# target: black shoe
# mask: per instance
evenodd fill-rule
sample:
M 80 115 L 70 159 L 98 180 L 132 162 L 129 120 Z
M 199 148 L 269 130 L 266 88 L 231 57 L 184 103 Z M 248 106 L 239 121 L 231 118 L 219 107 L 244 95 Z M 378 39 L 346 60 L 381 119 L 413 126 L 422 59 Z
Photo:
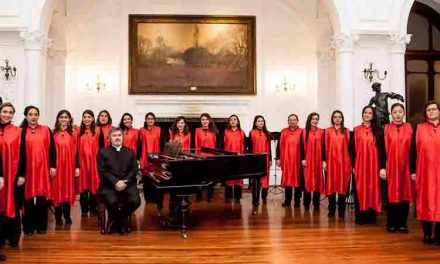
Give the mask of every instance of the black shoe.
M 230 198 L 226 198 L 228 199 L 225 199 L 225 203 L 228 203 L 226 204 L 231 203 L 231 199 Z
M 126 234 L 126 228 L 124 223 L 120 223 L 118 230 L 118 232 L 121 236 L 122 235 Z
M 320 210 L 320 206 L 316 206 L 316 208 L 314 205 L 314 211 L 319 212 Z
M 71 218 L 69 217 L 70 218 L 65 218 L 65 224 L 70 225 L 73 223 Z
M 19 244 L 19 242 L 17 241 L 9 241 L 9 246 L 13 248 L 17 248 Z
M 60 218 L 58 219 L 56 219 L 56 225 L 62 225 L 63 223 L 62 219 Z
M 81 216 L 84 218 L 88 217 L 88 213 L 87 212 L 83 212 L 82 211 Z
M 391 233 L 395 233 L 397 230 L 398 229 L 394 226 L 387 226 L 387 231 Z
M 432 240 L 431 236 L 427 235 L 424 235 L 423 242 L 424 244 L 428 244 L 429 245 L 433 243 L 433 238 Z
M 404 233 L 409 233 L 409 230 L 407 226 L 400 226 L 398 229 L 399 232 Z
M 282 205 L 282 207 L 291 207 L 291 203 L 289 202 L 284 202 Z
M 90 217 L 95 217 L 99 214 L 98 213 L 97 211 L 90 211 Z
M 235 201 L 236 204 L 240 204 L 241 203 L 240 199 L 241 200 L 240 198 L 236 198 Z
M 335 211 L 332 210 L 328 212 L 328 217 L 334 217 L 335 215 Z
M 310 206 L 304 206 L 304 210 L 307 211 L 311 210 L 310 209 Z
M 46 230 L 37 230 L 37 232 L 36 230 L 37 234 L 46 234 Z
M 294 208 L 300 208 L 300 203 L 294 203 Z
M 355 222 L 355 224 L 360 225 L 364 225 L 365 224 L 364 220 L 356 219 Z
M 7 259 L 6 255 L 2 254 L 0 254 L 0 261 L 2 262 L 7 260 Z
M 34 232 L 35 231 L 24 231 L 24 234 L 27 236 L 33 236 Z
M 345 217 L 345 211 L 338 211 L 338 217 L 342 219 L 346 218 Z
M 107 230 L 106 233 L 111 234 L 115 232 L 116 230 L 116 222 L 114 221 L 110 221 L 107 226 Z
M 263 199 L 263 204 L 267 204 L 267 199 Z

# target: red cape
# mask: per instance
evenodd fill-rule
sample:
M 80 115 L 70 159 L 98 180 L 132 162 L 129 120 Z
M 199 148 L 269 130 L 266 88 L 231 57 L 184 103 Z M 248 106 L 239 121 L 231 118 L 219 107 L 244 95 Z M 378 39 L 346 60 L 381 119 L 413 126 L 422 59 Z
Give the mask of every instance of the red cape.
M 416 139 L 417 156 L 416 171 L 417 207 L 417 218 L 420 220 L 440 222 L 440 163 L 439 159 L 440 155 L 440 126 L 435 127 L 432 123 L 426 122 L 417 126 Z
M 75 189 L 75 175 L 76 163 L 75 159 L 76 151 L 76 136 L 74 132 L 72 135 L 65 131 L 59 131 L 54 134 L 54 139 L 56 150 L 57 165 L 56 170 L 56 176 L 52 179 L 51 184 L 51 199 L 53 202 L 54 206 L 58 206 L 61 202 L 68 202 L 71 206 L 74 204 L 76 196 Z
M 114 127 L 111 125 L 105 125 L 101 127 L 100 127 L 102 131 L 104 140 L 104 146 L 106 147 L 110 145 L 109 134 L 110 130 Z
M 238 154 L 243 154 L 245 151 L 245 135 L 243 131 L 238 129 L 234 131 L 231 129 L 225 129 L 224 134 L 224 150 L 229 151 L 235 152 Z M 226 185 L 229 186 L 237 185 L 242 186 L 243 182 L 242 178 L 237 180 L 231 180 L 226 182 Z
M 141 168 L 145 168 L 147 165 L 147 154 L 150 153 L 159 153 L 160 151 L 160 142 L 161 128 L 157 126 L 154 126 L 150 128 L 141 128 L 140 131 L 140 135 L 142 150 L 141 156 L 140 163 Z
M 198 151 L 201 147 L 213 148 L 216 148 L 216 139 L 217 135 L 214 133 L 200 127 L 198 128 L 196 128 L 195 141 L 195 147 Z
M 301 128 L 295 128 L 293 131 L 289 128 L 285 128 L 281 131 L 280 142 L 280 160 L 282 172 L 281 185 L 285 186 L 300 187 L 301 159 L 300 148 L 301 134 L 304 130 Z
M 97 155 L 99 148 L 99 144 L 100 128 L 95 126 L 95 136 L 91 133 L 90 129 L 86 129 L 85 133 L 83 135 L 79 135 L 79 127 L 77 132 L 78 134 L 77 147 L 79 155 L 80 171 L 80 175 L 78 181 L 78 192 L 80 193 L 88 189 L 91 193 L 96 194 L 99 186 L 100 178 L 98 173 L 97 164 Z
M 325 134 L 326 154 L 327 173 L 326 177 L 326 196 L 335 193 L 346 195 L 348 190 L 352 168 L 352 164 L 349 151 L 350 132 L 347 128 L 344 133 L 334 127 L 326 128 Z
M 3 173 L 4 183 L 4 188 L 0 192 L 0 212 L 4 213 L 4 215 L 11 218 L 15 217 L 15 205 L 14 188 L 15 180 L 18 168 L 19 158 L 19 154 L 21 135 L 21 128 L 11 125 L 7 125 L 4 129 L 3 133 L 0 134 L 0 151 L 2 159 L 0 162 L 2 162 Z
M 131 128 L 127 130 L 124 130 L 124 141 L 123 145 L 128 148 L 132 149 L 134 152 L 136 157 L 137 151 L 137 144 L 139 136 L 139 130 L 132 128 Z
M 405 123 L 399 126 L 394 123 L 386 125 L 384 129 L 384 137 L 387 160 L 386 165 L 386 170 L 388 190 L 388 198 L 390 203 L 397 203 L 403 201 L 412 201 L 412 193 L 409 163 L 410 151 L 413 133 L 413 129 L 409 123 Z
M 28 200 L 34 197 L 41 196 L 48 198 L 50 197 L 50 186 L 49 163 L 50 134 L 48 126 L 37 125 L 33 131 L 30 127 L 27 128 L 26 135 L 26 168 L 25 177 L 26 181 L 25 186 L 25 199 Z
M 306 133 L 303 133 L 304 156 L 308 166 L 304 166 L 304 184 L 306 193 L 307 192 L 317 191 L 323 194 L 324 190 L 324 181 L 322 159 L 322 145 L 324 134 L 324 130 L 319 128 L 318 127 L 314 133 L 311 129 L 309 132 L 309 137 L 306 143 Z
M 263 131 L 257 129 L 253 129 L 250 133 L 250 137 L 252 142 L 252 153 L 266 153 L 267 155 L 267 175 L 263 176 L 260 180 L 261 186 L 263 188 L 268 188 L 269 186 L 269 176 L 268 178 L 270 168 L 269 163 L 270 159 L 269 155 L 270 151 L 270 142 L 269 140 L 263 132 Z
M 381 212 L 381 197 L 379 173 L 379 163 L 377 146 L 376 141 L 371 128 L 364 125 L 360 125 L 354 128 L 354 135 L 356 154 L 354 168 L 354 172 L 356 183 L 356 188 L 359 201 L 360 210 L 364 211 L 369 209 L 373 209 L 377 212 Z

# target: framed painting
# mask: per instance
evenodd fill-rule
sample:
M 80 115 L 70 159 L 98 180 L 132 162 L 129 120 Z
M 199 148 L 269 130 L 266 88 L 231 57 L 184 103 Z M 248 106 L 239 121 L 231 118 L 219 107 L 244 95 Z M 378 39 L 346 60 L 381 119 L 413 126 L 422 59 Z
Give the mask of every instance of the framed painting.
M 205 16 L 183 15 L 129 15 L 129 94 L 198 94 L 221 95 L 229 94 L 240 95 L 251 95 L 256 94 L 255 33 L 255 16 Z

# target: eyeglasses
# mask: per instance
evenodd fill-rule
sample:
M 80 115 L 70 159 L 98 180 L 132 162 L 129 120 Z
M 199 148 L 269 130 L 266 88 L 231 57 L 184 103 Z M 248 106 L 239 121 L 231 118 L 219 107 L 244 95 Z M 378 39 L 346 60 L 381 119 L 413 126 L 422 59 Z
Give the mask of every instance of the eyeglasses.
M 425 110 L 427 111 L 425 112 L 433 112 L 439 110 L 438 108 L 429 108 Z

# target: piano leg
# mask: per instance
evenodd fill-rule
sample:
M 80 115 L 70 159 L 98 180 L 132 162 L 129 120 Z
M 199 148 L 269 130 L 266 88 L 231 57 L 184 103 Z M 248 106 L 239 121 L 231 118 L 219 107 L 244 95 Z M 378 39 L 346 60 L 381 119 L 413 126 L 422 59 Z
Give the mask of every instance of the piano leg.
M 180 206 L 182 216 L 181 229 L 182 229 L 181 234 L 182 232 L 182 236 L 185 240 L 187 238 L 187 234 L 186 232 L 187 228 L 186 223 L 186 217 L 189 210 L 189 204 L 188 195 L 183 195 L 182 198 Z
M 254 179 L 252 179 L 252 197 L 253 211 L 253 215 L 256 215 L 258 210 L 260 195 L 260 190 L 261 188 L 260 183 L 260 179 L 258 178 Z

